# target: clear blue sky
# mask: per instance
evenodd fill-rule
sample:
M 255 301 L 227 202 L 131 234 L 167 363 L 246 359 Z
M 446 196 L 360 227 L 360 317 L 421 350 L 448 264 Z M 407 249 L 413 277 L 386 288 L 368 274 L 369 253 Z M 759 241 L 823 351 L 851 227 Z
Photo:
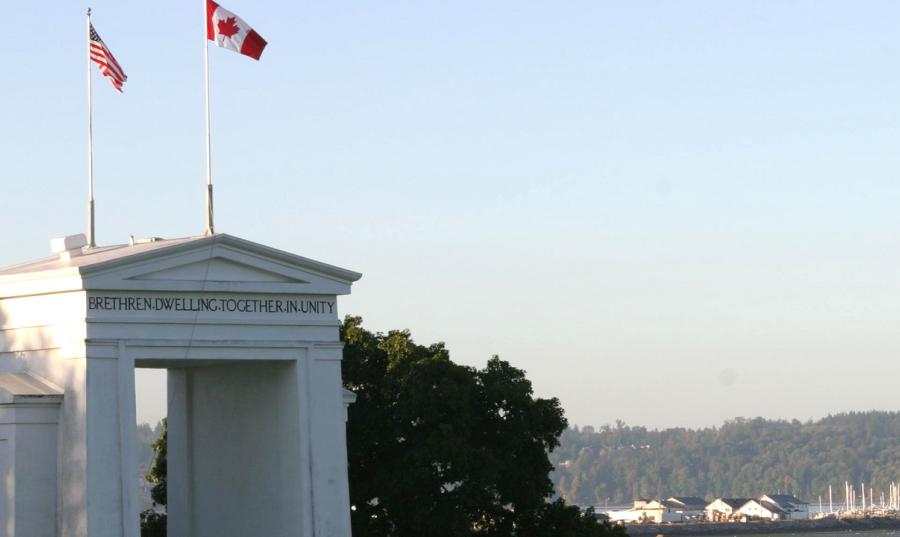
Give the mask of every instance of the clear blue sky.
M 410 328 L 419 342 L 446 341 L 456 361 L 479 366 L 494 352 L 527 371 L 540 396 L 559 395 L 572 423 L 599 425 L 617 419 L 652 426 L 706 426 L 737 415 L 808 419 L 841 410 L 900 407 L 895 380 L 900 368 L 900 3 L 883 1 L 627 2 L 586 1 L 316 2 L 222 0 L 270 42 L 260 63 L 223 49 L 211 49 L 217 229 L 365 273 L 341 311 L 363 315 L 370 329 Z M 95 169 L 100 243 L 124 243 L 129 234 L 171 237 L 199 234 L 203 228 L 202 1 L 93 1 L 94 25 L 130 76 L 122 96 L 95 72 Z M 0 49 L 2 200 L 0 265 L 46 255 L 49 237 L 83 231 L 86 174 L 84 7 L 69 0 L 7 5 L 6 45 Z M 151 409 L 157 384 L 141 381 Z

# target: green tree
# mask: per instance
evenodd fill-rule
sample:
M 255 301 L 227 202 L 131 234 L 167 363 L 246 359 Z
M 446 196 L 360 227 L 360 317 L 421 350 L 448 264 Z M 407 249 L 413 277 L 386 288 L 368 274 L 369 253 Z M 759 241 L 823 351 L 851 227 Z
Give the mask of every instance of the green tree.
M 147 476 L 147 481 L 154 484 L 151 490 L 151 498 L 156 505 L 164 507 L 167 505 L 167 441 L 168 425 L 167 418 L 162 419 L 162 430 L 160 436 L 151 446 L 155 455 L 153 463 Z
M 162 421 L 162 430 L 160 436 L 151 446 L 154 453 L 153 463 L 147 476 L 147 481 L 154 485 L 151 490 L 151 495 L 154 505 L 165 508 L 167 504 L 167 435 L 168 427 L 166 417 Z M 153 509 L 148 509 L 140 514 L 141 530 L 142 537 L 166 537 L 167 519 L 166 514 Z
M 615 427 L 604 426 L 595 430 L 572 428 L 562 434 L 560 447 L 550 455 L 556 467 L 553 478 L 558 485 L 558 494 L 568 501 L 581 505 L 602 504 L 604 494 L 614 503 L 622 504 L 642 495 L 664 496 L 751 497 L 766 493 L 790 493 L 809 500 L 828 496 L 828 486 L 832 485 L 837 503 L 845 480 L 858 485 L 861 481 L 874 488 L 876 498 L 900 477 L 900 453 L 896 440 L 900 432 L 900 412 L 872 412 L 839 414 L 808 422 L 739 418 L 727 421 L 722 426 L 691 430 L 678 428 L 654 430 L 617 423 Z
M 567 424 L 558 400 L 535 398 L 530 382 L 522 371 L 494 356 L 482 370 L 453 364 L 442 342 L 425 347 L 414 343 L 408 331 L 391 331 L 387 335 L 365 331 L 360 317 L 347 317 L 340 332 L 345 343 L 343 367 L 344 384 L 358 395 L 356 403 L 351 405 L 348 427 L 348 452 L 353 531 L 354 537 L 546 537 L 625 537 L 624 531 L 598 519 L 591 510 L 584 512 L 560 499 L 549 501 L 554 489 L 548 475 L 553 469 L 548 456 Z M 157 505 L 166 506 L 166 465 L 167 421 L 159 440 L 152 445 L 156 456 L 147 480 L 153 483 L 152 498 Z M 142 537 L 165 536 L 165 516 L 150 510 L 142 513 Z
M 453 363 L 442 343 L 426 346 L 415 344 L 408 331 L 392 331 L 387 334 L 367 332 L 360 317 L 346 317 L 340 333 L 345 343 L 343 369 L 345 385 L 357 394 L 348 423 L 348 449 L 353 531 L 355 537 L 448 537 L 478 535 L 495 536 L 569 535 L 582 537 L 606 534 L 611 530 L 592 515 L 585 518 L 577 507 L 567 507 L 561 502 L 547 503 L 554 489 L 548 475 L 554 469 L 547 457 L 567 424 L 558 400 L 535 398 L 531 384 L 523 372 L 494 356 L 482 370 Z M 546 528 L 565 527 L 564 533 L 545 533 Z

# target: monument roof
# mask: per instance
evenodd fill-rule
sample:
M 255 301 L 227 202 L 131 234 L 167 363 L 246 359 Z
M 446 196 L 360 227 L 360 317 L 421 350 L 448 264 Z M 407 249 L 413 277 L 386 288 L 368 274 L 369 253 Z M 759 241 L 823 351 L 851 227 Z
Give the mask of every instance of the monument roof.
M 90 248 L 84 248 L 82 254 L 66 260 L 61 259 L 59 255 L 55 255 L 6 267 L 0 269 L 0 276 L 52 271 L 76 268 L 86 268 L 128 257 L 144 254 L 206 238 L 201 236 L 170 239 L 161 239 L 133 244 L 123 244 Z
M 28 400 L 35 398 L 58 400 L 63 394 L 61 390 L 47 381 L 28 373 L 0 373 L 0 404 L 7 404 L 15 402 L 22 402 L 23 399 Z
M 204 243 L 236 243 L 241 246 L 263 251 L 267 255 L 285 258 L 290 261 L 303 265 L 309 265 L 323 272 L 352 281 L 359 280 L 361 274 L 307 258 L 265 246 L 226 234 L 217 234 L 210 236 L 199 236 L 170 239 L 153 239 L 145 242 L 88 248 L 84 248 L 82 254 L 65 260 L 56 255 L 3 268 L 0 268 L 0 277 L 10 275 L 77 268 L 81 272 L 97 269 L 105 268 L 117 261 L 127 258 L 131 260 L 188 244 L 199 246 Z
M 360 278 L 362 274 L 225 234 L 168 239 L 152 239 L 126 244 L 76 249 L 73 255 L 58 255 L 0 268 L 0 297 L 79 289 L 133 289 L 271 292 L 326 292 L 334 294 L 349 292 L 349 285 Z M 53 285 L 38 282 L 60 281 Z

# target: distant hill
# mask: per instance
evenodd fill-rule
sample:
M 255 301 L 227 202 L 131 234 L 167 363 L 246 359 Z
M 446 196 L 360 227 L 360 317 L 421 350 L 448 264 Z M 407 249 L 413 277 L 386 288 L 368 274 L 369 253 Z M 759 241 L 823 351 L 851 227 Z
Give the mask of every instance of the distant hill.
M 828 484 L 833 485 L 835 503 L 842 497 L 844 480 L 848 480 L 858 488 L 861 481 L 874 486 L 876 501 L 892 481 L 900 481 L 900 412 L 872 412 L 838 414 L 812 422 L 737 418 L 717 427 L 695 430 L 679 428 L 656 430 L 628 426 L 619 421 L 615 426 L 569 428 L 562 434 L 560 446 L 550 456 L 557 468 L 552 477 L 559 495 L 570 502 L 582 505 L 622 504 L 639 497 L 658 498 L 681 495 L 703 496 L 709 499 L 722 496 L 752 497 L 765 493 L 790 493 L 817 504 L 819 494 L 827 504 Z

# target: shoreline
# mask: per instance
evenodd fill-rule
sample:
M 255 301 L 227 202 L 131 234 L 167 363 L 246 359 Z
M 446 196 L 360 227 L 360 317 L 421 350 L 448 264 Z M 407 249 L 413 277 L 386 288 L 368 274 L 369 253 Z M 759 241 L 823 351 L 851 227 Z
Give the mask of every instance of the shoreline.
M 629 536 L 688 536 L 756 534 L 767 533 L 810 533 L 832 531 L 861 531 L 887 529 L 900 529 L 900 518 L 890 517 L 874 517 L 872 518 L 844 519 L 829 518 L 813 520 L 797 520 L 736 523 L 683 523 L 661 524 L 626 524 L 625 529 Z

